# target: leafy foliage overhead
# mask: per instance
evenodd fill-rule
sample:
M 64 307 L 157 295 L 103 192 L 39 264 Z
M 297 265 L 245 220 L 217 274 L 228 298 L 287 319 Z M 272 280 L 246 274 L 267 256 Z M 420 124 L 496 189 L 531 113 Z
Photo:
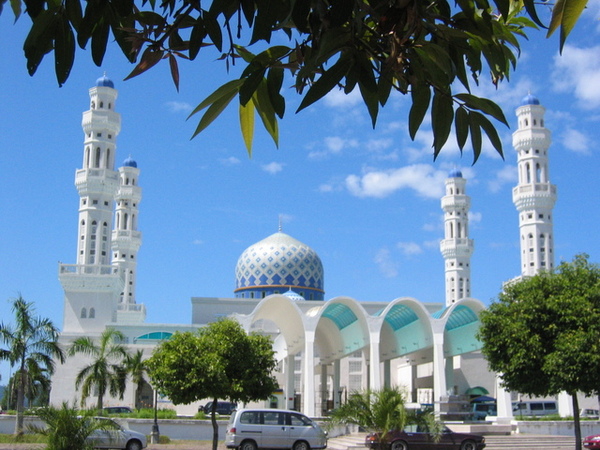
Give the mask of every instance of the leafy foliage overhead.
M 385 105 L 392 91 L 411 96 L 412 105 L 408 113 L 408 132 L 413 140 L 429 110 L 434 134 L 433 154 L 436 158 L 447 140 L 454 124 L 458 146 L 463 149 L 469 137 L 476 161 L 481 153 L 482 131 L 501 155 L 502 145 L 491 119 L 507 125 L 504 115 L 494 102 L 471 94 L 471 83 L 479 83 L 483 73 L 495 86 L 515 68 L 520 48 L 518 38 L 525 37 L 525 29 L 541 26 L 533 0 L 436 0 L 216 0 L 204 2 L 194 0 L 96 0 L 9 0 L 15 17 L 20 17 L 24 5 L 32 24 L 24 45 L 29 73 L 33 75 L 46 54 L 53 52 L 58 83 L 62 85 L 67 79 L 74 63 L 75 47 L 89 48 L 95 64 L 101 65 L 111 33 L 127 59 L 136 65 L 127 79 L 141 74 L 164 59 L 168 61 L 175 86 L 179 87 L 178 59 L 196 60 L 206 46 L 215 49 L 228 68 L 237 62 L 243 63 L 240 76 L 225 83 L 197 106 L 192 115 L 204 111 L 193 136 L 204 130 L 237 96 L 241 130 L 250 154 L 256 113 L 274 141 L 278 144 L 278 118 L 283 118 L 286 106 L 284 79 L 290 76 L 293 90 L 302 97 L 298 111 L 306 108 L 337 88 L 347 93 L 358 89 L 375 127 L 379 109 Z M 560 49 L 588 0 L 559 0 L 554 5 L 549 34 L 560 28 Z M 0 7 L 8 0 L 0 0 Z

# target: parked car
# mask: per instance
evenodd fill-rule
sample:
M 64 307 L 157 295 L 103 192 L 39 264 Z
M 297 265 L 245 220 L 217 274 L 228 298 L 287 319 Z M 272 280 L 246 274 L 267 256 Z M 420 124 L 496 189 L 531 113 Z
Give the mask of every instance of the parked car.
M 585 408 L 580 410 L 580 418 L 591 419 L 597 419 L 600 417 L 599 410 L 597 409 L 591 409 Z
M 229 415 L 237 408 L 237 404 L 232 402 L 226 401 L 218 401 L 217 404 L 216 413 L 223 415 Z M 201 410 L 206 414 L 211 414 L 213 401 L 206 404 Z
M 513 404 L 513 416 L 534 416 L 553 415 L 558 414 L 558 406 L 556 401 L 521 401 Z
M 486 420 L 487 416 L 497 416 L 497 406 L 495 402 L 484 402 L 480 403 L 472 403 L 472 420 Z
M 225 443 L 227 448 L 236 448 L 240 450 L 255 450 L 259 448 L 305 450 L 323 449 L 327 447 L 327 434 L 321 427 L 306 416 L 296 411 L 269 409 L 242 409 L 232 413 L 227 429 Z
M 596 434 L 598 435 L 593 435 L 585 437 L 583 441 L 583 446 L 587 449 L 600 449 L 600 434 Z
M 438 441 L 423 425 L 407 425 L 403 430 L 392 431 L 388 436 L 388 443 L 387 447 L 391 450 L 405 450 L 414 448 L 470 450 L 481 450 L 486 446 L 484 437 L 479 435 L 462 433 L 455 433 L 445 426 Z M 371 433 L 366 436 L 365 446 L 371 449 L 380 450 L 379 437 L 377 433 Z
M 113 406 L 109 407 L 104 407 L 102 411 L 106 414 L 129 414 L 133 413 L 133 411 L 130 407 L 124 406 Z
M 126 428 L 120 423 L 114 420 L 106 418 L 98 418 L 95 420 L 105 421 L 102 429 L 95 430 L 87 439 L 93 443 L 94 448 L 103 449 L 140 450 L 147 447 L 147 440 L 144 434 Z

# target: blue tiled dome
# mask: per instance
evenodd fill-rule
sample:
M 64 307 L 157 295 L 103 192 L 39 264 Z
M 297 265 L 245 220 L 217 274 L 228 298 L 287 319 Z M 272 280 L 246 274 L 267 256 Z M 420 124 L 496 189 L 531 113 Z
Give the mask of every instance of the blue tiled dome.
M 290 288 L 289 290 L 283 293 L 283 295 L 289 298 L 293 301 L 305 301 L 304 297 L 303 297 L 299 294 L 295 292 Z
M 322 263 L 316 252 L 306 245 L 285 233 L 278 232 L 249 247 L 243 252 L 238 261 L 235 270 L 236 282 L 235 293 L 236 297 L 251 298 L 261 298 L 276 293 L 283 293 L 291 289 L 307 300 L 324 300 L 324 272 Z
M 540 103 L 539 99 L 530 93 L 528 95 L 523 98 L 521 102 L 521 106 L 532 105 L 539 105 Z
M 449 173 L 448 177 L 451 178 L 461 178 L 463 177 L 462 172 L 458 169 L 454 169 Z
M 124 160 L 122 165 L 125 167 L 130 167 L 137 168 L 137 162 L 131 158 L 131 156 L 128 157 L 128 158 Z
M 97 79 L 96 82 L 96 86 L 99 87 L 109 87 L 114 89 L 114 84 L 112 80 L 105 75 L 103 75 L 103 76 Z

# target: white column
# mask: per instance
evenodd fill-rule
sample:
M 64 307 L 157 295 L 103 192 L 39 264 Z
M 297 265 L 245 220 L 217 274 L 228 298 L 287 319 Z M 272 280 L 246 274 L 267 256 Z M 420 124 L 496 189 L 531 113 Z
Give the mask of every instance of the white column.
M 445 395 L 446 397 L 447 390 L 445 373 L 444 354 L 443 331 L 441 332 L 434 332 L 433 339 L 434 337 L 433 358 L 433 377 L 434 385 L 433 389 L 434 391 L 433 395 L 434 409 L 437 416 L 440 412 L 440 402 Z
M 371 332 L 370 335 L 370 354 L 369 377 L 369 385 L 370 389 L 374 391 L 381 389 L 381 377 L 380 358 L 379 337 L 378 333 Z
M 341 398 L 340 400 L 341 394 L 340 384 L 341 374 L 341 368 L 340 359 L 334 360 L 333 367 L 332 390 L 334 401 L 334 408 L 338 408 L 341 404 Z
M 328 391 L 327 386 L 328 388 L 328 365 L 324 364 L 320 365 L 321 372 L 320 381 L 321 403 L 321 408 L 320 415 L 322 416 L 326 413 L 327 409 Z
M 314 360 L 314 331 L 305 331 L 305 343 L 303 367 L 304 382 L 303 397 L 303 413 L 310 417 L 315 417 L 315 392 L 314 379 L 315 375 Z
M 502 381 L 501 374 L 496 374 L 496 389 L 497 409 L 498 423 L 506 422 L 510 422 L 513 418 L 513 414 L 511 397 L 510 393 L 502 386 L 501 381 Z
M 285 405 L 287 409 L 292 409 L 294 405 L 295 387 L 295 355 L 288 355 L 284 360 L 284 366 L 286 382 L 284 390 L 285 399 L 286 399 Z

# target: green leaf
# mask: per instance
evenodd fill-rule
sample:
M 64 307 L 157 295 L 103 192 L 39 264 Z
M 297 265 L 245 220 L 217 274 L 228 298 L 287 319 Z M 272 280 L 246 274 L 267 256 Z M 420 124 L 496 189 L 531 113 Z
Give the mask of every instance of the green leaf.
M 212 42 L 219 51 L 222 51 L 222 34 L 219 22 L 218 21 L 215 16 L 207 12 L 205 12 L 203 16 L 206 31 Z
M 283 84 L 284 72 L 282 68 L 271 67 L 268 72 L 267 77 L 267 89 L 269 98 L 274 110 L 279 117 L 279 118 L 283 118 L 285 111 L 285 99 L 280 92 Z
M 433 148 L 434 146 L 434 159 L 436 158 L 447 140 L 450 133 L 454 115 L 452 95 L 436 91 L 434 95 L 431 114 L 432 120 L 432 126 L 434 137 Z
M 417 132 L 424 119 L 426 113 L 429 108 L 431 93 L 429 86 L 420 83 L 418 84 L 413 84 L 411 92 L 412 104 L 409 114 L 409 133 L 412 140 L 414 140 Z
M 504 159 L 501 141 L 495 128 L 492 124 L 486 117 L 481 114 L 476 112 L 470 113 L 479 116 L 474 118 L 487 135 L 490 141 L 500 156 Z
M 472 109 L 476 109 L 481 111 L 488 115 L 492 116 L 497 120 L 508 126 L 509 125 L 501 108 L 495 103 L 488 99 L 475 96 L 475 95 L 464 93 L 459 94 L 455 94 L 455 98 L 463 102 L 468 107 Z
M 213 104 L 223 98 L 236 95 L 244 81 L 245 80 L 240 79 L 236 79 L 228 82 L 221 86 L 217 89 L 205 99 L 192 111 L 188 117 L 188 119 L 193 115 L 205 108 Z
M 541 27 L 545 27 L 538 17 L 535 7 L 535 0 L 524 0 L 524 4 L 527 12 L 529 15 L 537 25 Z M 562 0 L 558 0 L 559 2 Z
M 95 64 L 99 67 L 102 65 L 103 58 L 105 54 L 108 40 L 109 32 L 109 23 L 103 17 L 96 27 L 91 37 L 92 40 L 91 45 L 92 58 Z
M 339 84 L 351 66 L 353 61 L 346 55 L 342 55 L 338 61 L 328 70 L 324 72 L 314 84 L 313 84 L 304 97 L 297 111 L 298 112 L 312 104 L 323 97 Z
M 275 109 L 272 103 L 268 90 L 268 82 L 263 82 L 258 87 L 252 99 L 263 125 L 273 140 L 276 146 L 278 147 L 278 122 L 275 113 Z
M 10 0 L 10 2 L 11 8 L 15 17 L 15 22 L 17 21 L 21 14 L 22 10 L 22 4 L 21 0 Z M 0 2 L 0 15 L 2 11 L 3 4 L 5 0 L 1 1 Z
M 63 15 L 61 22 L 56 27 L 55 46 L 54 50 L 55 64 L 55 72 L 59 86 L 62 86 L 69 76 L 75 57 L 75 38 L 68 21 L 67 17 Z
M 205 113 L 202 117 L 195 131 L 192 136 L 192 140 L 196 136 L 215 120 L 237 94 L 237 89 L 229 92 L 225 95 L 220 97 L 210 105 Z M 204 109 L 199 106 L 191 113 L 193 114 L 199 110 Z
M 69 20 L 73 25 L 73 26 L 77 30 L 82 20 L 83 14 L 80 0 L 66 0 L 65 5 L 66 13 Z
M 473 111 L 470 115 L 470 129 L 472 148 L 473 146 L 474 157 L 473 164 L 475 164 L 481 154 L 482 140 L 480 124 L 481 124 L 480 119 L 482 115 L 478 113 Z
M 561 30 L 560 39 L 560 50 L 561 54 L 566 40 L 587 4 L 589 0 L 558 0 L 553 8 L 551 22 L 547 33 L 547 37 L 551 36 L 560 25 Z
M 33 20 L 33 24 L 24 43 L 24 51 L 27 62 L 28 74 L 34 75 L 38 67 L 45 54 L 52 50 L 55 26 L 55 16 L 52 11 L 44 10 Z
M 253 156 L 252 155 L 252 145 L 254 133 L 254 115 L 255 109 L 254 104 L 251 100 L 244 105 L 240 103 L 239 108 L 240 127 L 249 157 Z
M 179 91 L 179 73 L 177 61 L 175 56 L 171 53 L 169 53 L 169 62 L 171 75 L 177 91 Z
M 202 46 L 204 39 L 207 34 L 202 17 L 198 17 L 194 26 L 191 31 L 189 45 L 189 56 L 190 60 L 194 60 L 199 52 Z
M 463 149 L 468 135 L 469 127 L 469 114 L 467 110 L 461 107 L 456 109 L 455 118 L 455 130 L 458 144 L 461 151 L 461 153 Z

